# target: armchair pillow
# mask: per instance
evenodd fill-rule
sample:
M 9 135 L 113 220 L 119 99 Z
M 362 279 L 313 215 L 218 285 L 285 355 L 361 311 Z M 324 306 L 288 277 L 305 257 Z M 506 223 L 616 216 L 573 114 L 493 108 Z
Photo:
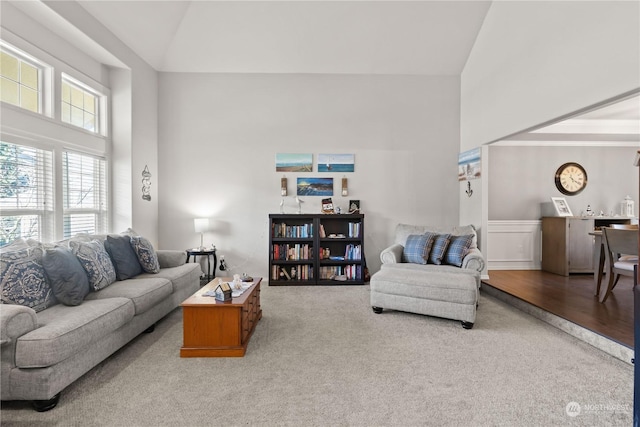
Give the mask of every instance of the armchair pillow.
M 472 245 L 473 241 L 473 235 L 463 235 L 461 236 L 451 236 L 449 246 L 445 255 L 444 259 L 444 263 L 461 267 L 463 260 L 465 256 L 469 251 Z
M 451 234 L 441 234 L 436 236 L 429 257 L 429 262 L 433 264 L 439 265 L 443 263 L 442 262 L 446 253 L 450 240 Z
M 403 250 L 402 257 L 403 262 L 422 264 L 426 264 L 433 244 L 435 235 L 432 233 L 427 233 L 420 235 L 409 235 Z

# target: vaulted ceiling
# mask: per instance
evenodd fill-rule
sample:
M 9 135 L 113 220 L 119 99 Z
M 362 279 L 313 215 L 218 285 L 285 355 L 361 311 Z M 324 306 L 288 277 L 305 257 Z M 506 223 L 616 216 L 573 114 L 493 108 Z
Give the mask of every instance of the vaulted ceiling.
M 80 4 L 156 70 L 178 72 L 386 74 L 460 75 L 491 3 L 487 1 L 204 1 L 88 1 L 80 0 Z

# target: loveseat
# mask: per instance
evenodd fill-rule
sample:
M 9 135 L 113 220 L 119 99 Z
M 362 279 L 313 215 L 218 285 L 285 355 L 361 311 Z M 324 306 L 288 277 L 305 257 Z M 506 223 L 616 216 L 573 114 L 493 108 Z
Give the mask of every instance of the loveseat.
M 199 279 L 202 272 L 198 263 L 185 263 L 186 255 L 183 251 L 154 250 L 148 240 L 129 231 L 115 235 L 79 235 L 67 240 L 48 244 L 31 241 L 18 241 L 0 249 L 2 302 L 0 312 L 1 400 L 30 400 L 37 411 L 51 410 L 57 403 L 62 390 L 142 332 L 151 332 L 156 323 L 199 289 Z
M 380 257 L 382 262 L 381 269 L 370 278 L 370 301 L 373 311 L 378 314 L 387 309 L 402 311 L 459 320 L 464 328 L 471 329 L 475 323 L 481 274 L 485 267 L 484 257 L 477 246 L 477 233 L 473 226 L 458 226 L 448 229 L 438 227 L 398 224 L 396 227 L 394 244 L 382 251 Z

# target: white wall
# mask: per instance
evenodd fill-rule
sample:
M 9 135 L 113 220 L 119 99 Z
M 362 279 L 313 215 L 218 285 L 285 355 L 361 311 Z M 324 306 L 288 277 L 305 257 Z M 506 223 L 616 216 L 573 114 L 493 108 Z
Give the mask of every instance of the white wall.
M 502 138 L 640 87 L 640 2 L 594 1 L 499 1 L 492 4 L 461 76 L 461 143 L 462 151 Z
M 521 146 L 490 146 L 491 155 L 488 167 L 491 178 L 489 193 L 489 220 L 538 220 L 541 216 L 540 203 L 550 203 L 550 197 L 565 197 L 574 215 L 578 215 L 590 205 L 594 212 L 599 214 L 601 210 L 606 214 L 620 214 L 619 204 L 628 194 L 638 203 L 637 196 L 639 185 L 637 168 L 633 165 L 638 148 L 630 147 Z M 585 167 L 588 177 L 587 187 L 576 196 L 565 196 L 556 189 L 554 178 L 557 168 L 566 162 L 576 162 Z
M 81 31 L 123 65 L 112 69 L 110 82 L 112 95 L 119 105 L 113 111 L 112 147 L 113 165 L 112 171 L 114 214 L 112 231 L 117 232 L 123 231 L 127 227 L 132 227 L 158 247 L 158 204 L 157 181 L 159 177 L 157 158 L 158 123 L 157 118 L 157 72 L 125 45 L 76 2 L 47 2 L 46 6 Z M 152 174 L 151 201 L 142 200 L 141 183 L 141 173 L 147 164 Z M 86 52 L 97 56 L 99 52 Z
M 281 174 L 275 171 L 275 154 L 290 152 L 315 154 L 338 152 L 355 154 L 355 172 L 346 174 L 349 180 L 349 197 L 342 198 L 338 191 L 342 174 L 308 173 L 304 175 L 334 177 L 334 204 L 346 209 L 349 199 L 359 199 L 365 215 L 365 251 L 371 273 L 379 269 L 379 252 L 392 242 L 394 226 L 399 222 L 441 225 L 458 224 L 457 161 L 459 142 L 459 78 L 449 77 L 330 75 L 249 75 L 161 73 L 159 81 L 159 143 L 160 247 L 188 248 L 199 245 L 199 238 L 193 228 L 193 217 L 211 217 L 217 221 L 217 230 L 205 235 L 205 244 L 215 244 L 228 262 L 231 272 L 265 276 L 268 272 L 268 214 L 279 212 Z M 304 197 L 303 212 L 320 212 L 320 197 Z M 292 196 L 286 199 L 286 213 L 294 213 L 296 208 Z M 290 195 L 294 193 L 295 177 L 303 175 L 288 173 Z

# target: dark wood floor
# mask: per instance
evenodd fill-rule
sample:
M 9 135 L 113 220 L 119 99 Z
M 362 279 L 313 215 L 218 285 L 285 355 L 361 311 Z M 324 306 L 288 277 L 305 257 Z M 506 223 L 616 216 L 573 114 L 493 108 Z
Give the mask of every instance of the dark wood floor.
M 605 303 L 601 304 L 594 295 L 595 289 L 592 275 L 582 274 L 573 274 L 567 277 L 535 270 L 521 271 L 506 271 L 490 270 L 489 275 L 489 280 L 483 280 L 484 286 L 488 285 L 514 296 L 542 309 L 609 338 L 633 349 L 634 336 L 633 331 L 633 285 L 632 278 L 623 276 Z M 606 287 L 606 277 L 603 281 L 603 287 Z

